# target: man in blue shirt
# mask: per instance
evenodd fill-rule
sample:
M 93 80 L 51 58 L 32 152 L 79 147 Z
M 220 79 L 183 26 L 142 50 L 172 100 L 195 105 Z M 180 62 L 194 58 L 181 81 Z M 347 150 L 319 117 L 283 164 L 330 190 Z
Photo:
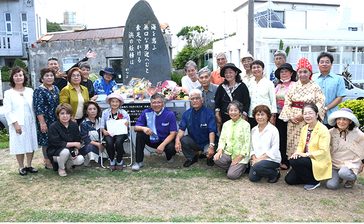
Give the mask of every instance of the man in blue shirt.
M 177 152 L 182 151 L 187 160 L 185 162 L 183 165 L 184 167 L 188 167 L 198 161 L 200 154 L 207 154 L 207 164 L 211 166 L 213 165 L 213 156 L 215 152 L 215 139 L 217 131 L 216 123 L 214 114 L 212 110 L 207 108 L 203 104 L 202 92 L 198 89 L 192 89 L 189 94 L 189 98 L 191 101 L 191 108 L 184 112 L 182 116 L 182 119 L 179 125 L 179 130 L 176 139 L 175 147 Z M 184 135 L 186 130 L 188 130 L 188 135 Z
M 328 128 L 332 128 L 328 123 L 328 116 L 334 111 L 338 110 L 338 104 L 342 102 L 342 99 L 346 96 L 346 92 L 344 79 L 340 76 L 332 72 L 331 70 L 334 59 L 332 54 L 325 52 L 323 52 L 318 56 L 317 61 L 320 72 L 313 75 L 313 79 L 320 87 L 322 91 L 325 96 L 325 103 L 324 107 L 325 115 L 323 122 Z
M 174 112 L 169 110 L 165 108 L 164 95 L 157 93 L 152 95 L 150 100 L 151 108 L 144 110 L 136 122 L 134 129 L 136 133 L 136 163 L 133 164 L 132 169 L 133 171 L 137 171 L 144 166 L 143 160 L 144 158 L 144 149 L 145 145 L 155 148 L 157 153 L 161 154 L 164 152 L 166 156 L 168 162 L 173 162 L 173 157 L 176 153 L 174 140 L 176 136 L 177 132 L 177 127 L 176 118 Z

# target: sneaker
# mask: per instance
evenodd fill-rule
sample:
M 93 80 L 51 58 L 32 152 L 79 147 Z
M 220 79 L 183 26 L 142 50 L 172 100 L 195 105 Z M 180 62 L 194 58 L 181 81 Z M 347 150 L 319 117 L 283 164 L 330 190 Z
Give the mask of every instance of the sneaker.
M 132 165 L 132 168 L 131 166 L 132 171 L 139 171 L 140 169 L 140 168 L 144 167 L 144 162 L 138 162 L 140 163 L 136 162 Z
M 67 176 L 67 174 L 65 170 L 66 169 L 58 169 L 58 172 L 59 176 L 63 177 Z
M 344 188 L 349 189 L 353 188 L 353 187 L 355 184 L 355 180 L 353 181 L 346 181 L 344 185 Z
M 189 160 L 189 159 L 184 162 L 183 167 L 188 167 L 197 162 L 198 160 L 198 156 L 196 156 L 191 160 Z
M 38 170 L 36 168 L 29 166 L 31 167 L 26 167 L 26 171 L 30 173 L 38 173 Z
M 21 168 L 19 169 L 19 173 L 22 177 L 23 176 L 27 175 L 27 169 L 25 168 Z
M 268 179 L 268 183 L 276 183 L 279 179 L 281 175 L 279 171 L 276 172 L 278 172 L 276 177 L 272 178 L 273 179 Z
M 316 184 L 308 184 L 304 185 L 304 189 L 307 190 L 313 190 L 319 187 L 320 187 L 320 182 L 315 185 Z

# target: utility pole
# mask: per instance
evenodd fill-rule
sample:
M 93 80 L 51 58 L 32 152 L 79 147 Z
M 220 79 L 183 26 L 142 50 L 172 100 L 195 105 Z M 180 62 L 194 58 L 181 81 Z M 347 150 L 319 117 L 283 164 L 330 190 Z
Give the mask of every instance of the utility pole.
M 254 0 L 249 0 L 248 3 L 248 52 L 254 56 Z

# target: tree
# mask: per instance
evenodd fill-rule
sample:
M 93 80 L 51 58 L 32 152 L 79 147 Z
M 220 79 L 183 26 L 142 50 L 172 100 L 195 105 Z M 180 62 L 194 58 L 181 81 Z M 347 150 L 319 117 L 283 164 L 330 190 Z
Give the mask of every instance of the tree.
M 186 62 L 190 60 L 195 61 L 199 68 L 204 65 L 204 55 L 207 49 L 210 49 L 212 46 L 211 36 L 208 31 L 208 30 L 201 26 L 185 26 L 178 32 L 177 37 L 179 37 L 183 40 L 186 40 L 187 44 L 176 56 L 173 62 L 173 64 L 176 69 L 180 69 L 184 68 Z
M 283 40 L 280 39 L 279 48 L 279 50 L 283 50 L 286 52 L 287 58 L 290 51 L 290 46 L 287 46 L 284 50 L 284 44 Z
M 51 32 L 64 31 L 60 26 L 60 24 L 55 22 L 51 22 L 47 19 L 46 21 L 47 25 L 47 32 Z

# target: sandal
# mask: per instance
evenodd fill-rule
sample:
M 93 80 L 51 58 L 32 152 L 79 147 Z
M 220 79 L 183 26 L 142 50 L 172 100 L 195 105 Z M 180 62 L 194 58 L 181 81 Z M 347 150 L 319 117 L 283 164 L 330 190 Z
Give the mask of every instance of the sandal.
M 24 166 L 24 168 L 20 168 L 19 170 L 19 174 L 22 176 L 28 175 L 27 174 L 27 170 Z

